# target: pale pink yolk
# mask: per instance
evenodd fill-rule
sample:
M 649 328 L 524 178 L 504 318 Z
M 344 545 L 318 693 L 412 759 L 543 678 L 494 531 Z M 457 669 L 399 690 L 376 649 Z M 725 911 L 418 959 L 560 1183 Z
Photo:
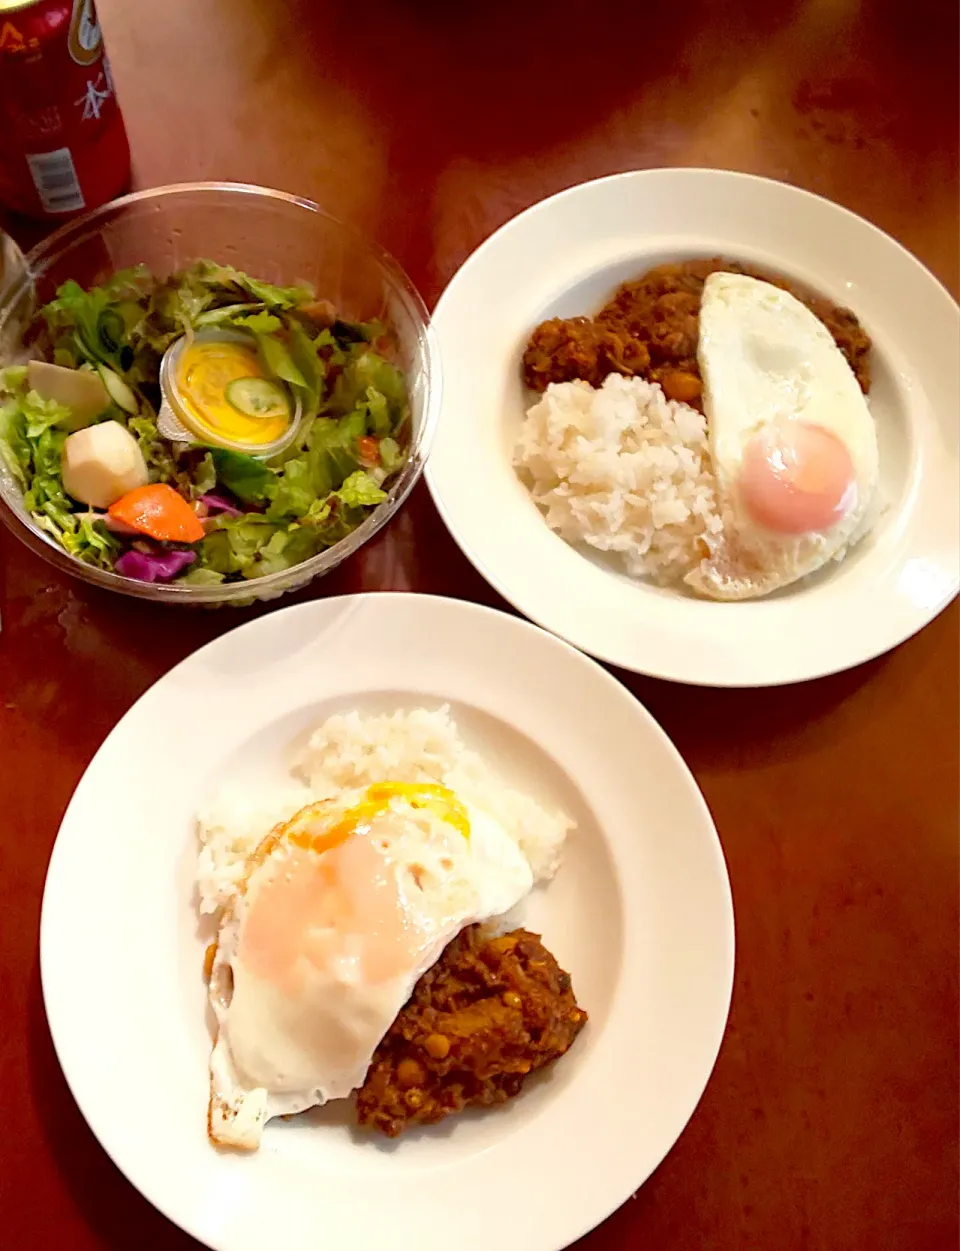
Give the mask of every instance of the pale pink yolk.
M 371 837 L 356 833 L 332 848 L 321 852 L 291 845 L 285 855 L 275 855 L 259 871 L 270 875 L 248 894 L 248 908 L 237 958 L 255 975 L 272 982 L 292 998 L 301 991 L 307 970 L 303 962 L 332 977 L 337 960 L 356 961 L 356 976 L 365 985 L 379 984 L 415 967 L 425 939 L 405 910 L 395 870 L 377 850 Z
M 744 504 L 754 520 L 771 531 L 793 535 L 827 530 L 851 509 L 856 501 L 856 483 L 853 463 L 846 445 L 825 427 L 795 420 L 787 420 L 770 424 L 752 438 L 745 447 L 739 478 L 739 487 Z

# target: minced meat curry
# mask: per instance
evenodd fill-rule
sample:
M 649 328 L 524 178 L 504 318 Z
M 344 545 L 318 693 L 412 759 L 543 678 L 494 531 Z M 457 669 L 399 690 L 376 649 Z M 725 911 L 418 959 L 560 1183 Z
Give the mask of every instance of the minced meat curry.
M 448 945 L 439 961 L 419 980 L 411 997 L 380 1044 L 357 1098 L 358 1123 L 394 1137 L 412 1126 L 434 1123 L 467 1107 L 501 1104 L 519 1093 L 527 1076 L 566 1053 L 588 1018 L 576 1002 L 569 977 L 536 935 L 522 929 L 489 939 L 479 925 L 468 927 Z
M 783 278 L 719 257 L 658 266 L 637 280 L 624 283 L 594 318 L 549 319 L 534 330 L 523 356 L 523 375 L 526 386 L 541 392 L 551 383 L 581 379 L 597 387 L 609 373 L 635 375 L 660 384 L 667 398 L 701 408 L 702 383 L 697 359 L 700 301 L 707 276 L 718 271 L 740 274 L 766 281 L 793 294 L 825 324 L 850 365 L 864 394 L 870 392 L 869 351 L 872 344 L 853 312 L 798 288 Z

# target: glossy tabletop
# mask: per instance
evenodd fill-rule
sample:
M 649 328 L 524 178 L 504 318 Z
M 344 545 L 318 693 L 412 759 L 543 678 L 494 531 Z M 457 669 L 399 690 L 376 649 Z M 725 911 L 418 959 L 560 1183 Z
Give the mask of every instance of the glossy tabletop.
M 833 198 L 893 234 L 958 293 L 957 6 L 949 0 L 693 0 L 673 5 L 395 0 L 358 6 L 321 0 L 100 0 L 101 19 L 132 144 L 136 187 L 203 178 L 259 182 L 308 196 L 373 235 L 399 258 L 431 304 L 468 253 L 495 227 L 542 196 L 595 175 L 657 165 L 709 165 L 771 175 Z M 713 810 L 729 863 L 737 917 L 737 972 L 730 1023 L 712 1081 L 679 1143 L 634 1199 L 578 1245 L 585 1251 L 853 1251 L 949 1251 L 958 1245 L 958 619 L 956 603 L 915 639 L 862 669 L 801 687 L 743 692 L 691 689 L 619 675 L 663 724 L 688 761 Z M 129 1188 L 88 1131 L 62 1080 L 44 1018 L 36 952 L 46 860 L 70 794 L 107 731 L 148 685 L 198 645 L 265 609 L 188 613 L 106 596 L 61 577 L 3 533 L 0 546 L 0 1242 L 19 1251 L 182 1251 L 195 1246 Z M 457 551 L 422 486 L 387 532 L 305 596 L 396 589 L 430 591 L 503 606 Z M 149 1088 L 130 1092 L 131 1104 L 149 1105 Z

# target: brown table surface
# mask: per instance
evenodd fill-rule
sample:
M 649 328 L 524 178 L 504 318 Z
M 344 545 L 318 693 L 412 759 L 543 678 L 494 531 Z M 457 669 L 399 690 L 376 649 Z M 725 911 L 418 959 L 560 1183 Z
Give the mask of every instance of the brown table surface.
M 507 218 L 550 192 L 607 172 L 659 165 L 708 165 L 773 175 L 833 198 L 893 233 L 957 293 L 957 6 L 949 0 L 693 0 L 673 5 L 396 0 L 359 6 L 322 0 L 100 0 L 101 16 L 132 143 L 137 187 L 209 177 L 257 182 L 307 195 L 371 233 L 397 256 L 431 303 L 473 247 Z M 729 1027 L 711 1083 L 679 1143 L 634 1199 L 578 1245 L 586 1250 L 945 1251 L 958 1245 L 958 618 L 955 604 L 915 639 L 858 671 L 795 688 L 750 692 L 702 691 L 621 675 L 677 742 L 712 807 L 725 848 L 737 911 L 737 974 Z M 183 1250 L 195 1244 L 154 1212 L 107 1160 L 72 1102 L 53 1053 L 40 993 L 36 935 L 46 863 L 66 801 L 106 733 L 145 688 L 194 648 L 257 612 L 177 613 L 87 590 L 56 573 L 5 534 L 0 535 L 0 916 L 0 1242 L 10 1248 Z M 307 595 L 411 588 L 503 605 L 457 551 L 421 487 L 388 532 Z

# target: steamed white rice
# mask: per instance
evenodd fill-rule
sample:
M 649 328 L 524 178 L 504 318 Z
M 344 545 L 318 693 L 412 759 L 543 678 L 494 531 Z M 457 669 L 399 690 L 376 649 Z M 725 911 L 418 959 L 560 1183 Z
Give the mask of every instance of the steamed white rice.
M 581 381 L 551 384 L 526 416 L 515 452 L 515 466 L 552 529 L 571 544 L 583 543 L 621 558 L 628 573 L 664 584 L 681 579 L 707 555 L 709 538 L 722 529 L 716 509 L 716 486 L 709 455 L 705 417 L 688 405 L 667 400 L 659 385 L 611 373 L 598 390 Z
M 435 711 L 419 709 L 372 716 L 353 712 L 331 715 L 312 735 L 294 763 L 290 785 L 268 796 L 253 797 L 226 791 L 197 815 L 200 844 L 197 881 L 201 913 L 214 912 L 230 900 L 242 875 L 246 859 L 276 823 L 287 820 L 303 805 L 382 781 L 440 783 L 495 817 L 528 858 L 537 881 L 547 881 L 556 872 L 564 839 L 574 824 L 564 813 L 549 811 L 529 796 L 506 785 L 479 755 L 465 747 L 447 706 Z

